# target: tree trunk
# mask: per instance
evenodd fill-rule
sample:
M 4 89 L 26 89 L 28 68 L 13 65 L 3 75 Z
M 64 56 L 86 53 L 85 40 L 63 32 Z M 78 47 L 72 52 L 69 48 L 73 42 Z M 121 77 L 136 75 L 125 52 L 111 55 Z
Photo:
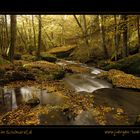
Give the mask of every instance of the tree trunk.
M 127 15 L 122 15 L 123 25 L 124 25 L 123 28 L 123 57 L 127 57 L 128 55 L 128 47 L 127 42 L 128 38 L 127 31 Z
M 13 62 L 14 56 L 14 51 L 16 44 L 16 15 L 12 15 L 10 16 L 11 20 L 11 43 L 9 51 L 9 59 L 12 63 Z
M 118 51 L 119 45 L 120 35 L 118 29 L 117 18 L 115 14 L 114 16 L 114 20 L 115 26 L 114 30 L 115 30 L 114 40 L 115 44 L 115 61 L 119 60 L 118 59 Z
M 137 15 L 137 27 L 138 39 L 138 50 L 140 54 L 140 35 L 139 22 L 139 15 Z
M 19 34 L 23 43 L 24 43 L 24 44 L 26 48 L 27 44 L 22 35 L 23 35 L 19 30 L 17 27 L 17 31 Z
M 82 16 L 83 24 L 83 26 L 82 26 L 76 16 L 74 14 L 74 19 L 75 19 L 82 32 L 82 37 L 83 35 L 84 41 L 86 46 L 89 47 L 89 44 L 87 36 L 87 30 L 86 19 L 85 15 Z
M 101 15 L 99 16 L 100 28 L 101 36 L 102 42 L 102 46 L 104 53 L 104 58 L 107 59 L 108 57 L 108 53 L 107 48 L 105 42 L 105 33 L 104 24 L 104 20 L 103 15 Z
M 40 59 L 40 55 L 41 45 L 41 15 L 39 15 L 38 20 L 39 25 L 38 26 L 38 47 L 37 54 L 37 58 Z
M 6 38 L 7 46 L 5 51 L 5 55 L 7 50 L 8 49 L 9 43 L 9 36 L 8 29 L 7 16 L 5 14 L 5 24 L 6 34 Z
M 1 21 L 2 19 L 1 30 L 1 51 L 3 55 L 4 53 L 5 46 L 4 33 L 4 17 L 2 15 Z
M 22 32 L 26 35 L 24 35 L 26 42 L 25 50 L 27 51 L 28 49 L 27 45 L 29 41 L 28 39 L 28 35 L 27 34 L 25 25 L 24 20 L 22 26 L 23 24 Z
M 32 14 L 32 24 L 34 37 L 34 48 L 36 48 L 36 35 L 34 22 L 34 16 Z
M 85 15 L 81 16 L 83 17 L 83 34 L 85 41 L 86 46 L 89 47 L 89 44 L 87 36 L 87 30 L 86 17 Z
M 114 39 L 115 43 L 115 61 L 117 61 L 117 52 L 118 48 L 117 43 L 117 22 L 116 15 L 114 15 L 114 17 L 115 29 L 114 27 L 115 33 Z

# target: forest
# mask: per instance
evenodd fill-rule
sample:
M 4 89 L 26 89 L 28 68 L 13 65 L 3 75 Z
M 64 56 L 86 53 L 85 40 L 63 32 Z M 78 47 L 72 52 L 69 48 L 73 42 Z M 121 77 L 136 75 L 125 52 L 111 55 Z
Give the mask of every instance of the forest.
M 0 125 L 86 125 L 140 125 L 140 15 L 108 15 L 98 14 L 96 15 L 0 15 Z

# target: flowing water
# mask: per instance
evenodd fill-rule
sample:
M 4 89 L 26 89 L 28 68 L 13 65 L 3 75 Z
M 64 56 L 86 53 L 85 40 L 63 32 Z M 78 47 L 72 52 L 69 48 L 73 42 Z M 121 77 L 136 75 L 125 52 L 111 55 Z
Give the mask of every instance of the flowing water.
M 57 64 L 64 66 L 70 64 L 74 64 L 80 67 L 84 67 L 90 69 L 90 73 L 76 74 L 69 74 L 63 79 L 70 89 L 72 89 L 78 93 L 83 94 L 90 93 L 95 95 L 94 101 L 95 105 L 105 105 L 115 107 L 117 108 L 122 107 L 126 112 L 130 118 L 134 121 L 137 115 L 140 114 L 140 92 L 138 91 L 123 89 L 116 89 L 112 88 L 112 84 L 108 83 L 107 81 L 98 79 L 96 78 L 99 73 L 103 71 L 103 70 L 94 67 L 88 66 L 85 64 L 77 63 L 73 61 L 66 61 L 62 60 L 64 61 L 58 61 Z M 31 87 L 25 86 L 27 87 L 23 87 L 12 89 L 10 89 L 6 87 L 2 88 L 0 88 L 0 106 L 1 104 L 0 112 L 1 114 L 14 109 L 18 107 L 18 105 L 23 104 L 21 103 L 27 102 L 35 97 L 37 97 L 40 101 L 42 105 L 46 104 L 55 105 L 59 105 L 64 103 L 64 99 L 60 96 L 54 95 L 56 94 L 49 93 L 45 90 L 38 89 L 35 87 Z M 74 119 L 76 120 L 69 121 L 65 118 L 63 114 L 58 110 L 54 111 L 52 111 L 49 115 L 45 116 L 44 115 L 40 115 L 40 123 L 44 125 L 45 119 L 49 120 L 47 125 L 55 125 L 53 124 L 64 125 L 70 124 L 79 125 L 97 125 L 96 121 L 94 120 L 93 115 L 90 111 L 83 111 Z M 108 124 L 116 124 L 115 120 L 114 123 L 110 117 L 112 115 L 109 115 L 108 120 Z M 56 116 L 56 118 L 52 118 L 51 115 Z M 135 117 L 130 117 L 133 116 Z
M 91 93 L 96 90 L 98 89 L 105 88 L 112 88 L 112 85 L 106 81 L 105 80 L 101 80 L 96 78 L 97 74 L 98 74 L 104 70 L 102 70 L 94 67 L 90 67 L 85 64 L 73 62 L 74 61 L 64 61 L 60 62 L 62 61 L 56 63 L 60 65 L 75 64 L 80 67 L 84 67 L 88 69 L 90 69 L 90 73 L 86 74 L 82 73 L 84 74 L 72 74 L 68 76 L 67 75 L 65 79 L 64 79 L 66 83 L 70 86 L 70 88 L 74 89 L 77 92 L 81 92 L 83 91 Z

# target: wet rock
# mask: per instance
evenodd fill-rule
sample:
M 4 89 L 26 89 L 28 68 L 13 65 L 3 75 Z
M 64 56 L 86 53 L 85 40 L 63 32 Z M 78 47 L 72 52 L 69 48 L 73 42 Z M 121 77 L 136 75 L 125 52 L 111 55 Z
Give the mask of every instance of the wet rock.
M 64 114 L 63 116 L 62 109 L 60 108 L 58 109 L 53 109 L 49 111 L 47 115 L 45 114 L 40 114 L 39 116 L 40 124 L 44 124 L 45 126 L 45 124 L 50 125 L 70 125 L 71 123 L 71 121 L 67 119 L 67 118 Z
M 79 66 L 75 64 L 70 64 L 65 66 L 66 71 L 70 72 L 71 73 L 89 73 L 90 71 L 90 69 L 85 67 Z
M 66 108 L 63 110 L 63 114 L 67 119 L 69 121 L 75 120 L 76 114 L 74 113 L 73 112 L 70 108 Z
M 44 60 L 50 62 L 56 62 L 57 60 L 58 59 L 54 56 L 50 54 L 46 53 L 41 53 L 41 60 Z
M 135 90 L 121 89 L 110 89 L 104 88 L 106 89 L 99 89 L 94 92 L 93 91 L 94 97 L 94 105 L 97 106 L 104 106 L 113 108 L 113 115 L 114 113 L 119 116 L 123 116 L 127 115 L 128 117 L 128 123 L 133 125 L 134 124 L 136 120 L 136 116 L 139 114 L 140 110 L 139 105 L 140 107 L 140 92 Z M 114 126 L 116 122 L 112 121 L 110 121 L 110 125 L 112 122 Z
M 74 120 L 73 123 L 75 125 L 97 125 L 97 121 L 96 123 L 95 119 L 90 111 L 83 111 L 75 118 L 75 122 Z
M 10 82 L 10 80 L 6 78 L 7 79 L 0 79 L 0 85 L 2 85 L 6 84 Z
M 38 117 L 40 121 L 40 125 L 44 125 L 47 124 L 47 115 L 45 114 L 40 114 Z
M 32 107 L 34 107 L 38 105 L 39 103 L 40 105 L 40 101 L 39 98 L 36 97 L 36 98 L 31 99 L 27 101 L 26 105 L 28 105 Z
M 13 81 L 24 80 L 34 80 L 35 78 L 33 75 L 33 74 L 27 72 L 21 71 L 10 71 L 6 72 L 5 76 L 8 80 L 9 78 L 9 81 Z
M 65 72 L 68 73 L 73 73 L 72 69 L 66 68 L 65 67 Z

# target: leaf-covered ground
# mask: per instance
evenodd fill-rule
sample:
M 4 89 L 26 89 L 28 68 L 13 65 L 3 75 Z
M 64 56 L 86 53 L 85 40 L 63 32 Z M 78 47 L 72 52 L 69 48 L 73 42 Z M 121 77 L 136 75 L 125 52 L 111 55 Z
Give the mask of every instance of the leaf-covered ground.
M 34 81 L 25 81 L 27 82 L 19 81 L 13 82 L 9 84 L 6 85 L 7 87 L 12 88 L 17 87 L 17 83 L 19 87 L 28 86 L 34 86 L 37 88 L 47 89 L 48 92 L 57 96 L 61 97 L 66 100 L 60 104 L 53 104 L 38 105 L 34 107 L 33 107 L 29 105 L 25 104 L 18 106 L 18 108 L 5 114 L 1 116 L 0 123 L 0 124 L 15 125 L 40 125 L 38 124 L 48 125 L 59 124 L 57 125 L 66 124 L 66 125 L 77 124 L 81 119 L 81 124 L 85 121 L 92 124 L 99 125 L 104 125 L 108 124 L 108 119 L 107 114 L 111 113 L 110 114 L 115 121 L 116 124 L 128 124 L 127 117 L 127 116 L 123 114 L 124 110 L 120 108 L 112 108 L 111 106 L 95 105 L 94 102 L 94 94 L 86 94 L 76 93 L 68 88 L 67 87 L 64 82 L 60 80 L 61 81 L 44 82 L 43 81 L 42 86 L 36 82 Z M 88 112 L 92 117 L 95 120 L 89 120 L 88 116 L 84 116 L 84 112 Z M 83 118 L 83 122 L 82 121 Z
M 64 124 L 68 125 L 75 124 L 81 124 L 88 125 L 86 124 L 101 125 L 113 124 L 120 125 L 125 124 L 125 125 L 129 124 L 127 115 L 125 112 L 125 110 L 120 107 L 114 107 L 111 105 L 107 105 L 95 104 L 94 102 L 96 95 L 89 93 L 77 93 L 69 88 L 61 78 L 63 77 L 65 72 L 70 71 L 74 73 L 85 73 L 89 72 L 89 69 L 74 65 L 62 66 L 54 63 L 43 61 L 38 61 L 32 62 L 20 60 L 14 62 L 16 65 L 8 64 L 4 65 L 0 68 L 1 72 L 1 76 L 0 81 L 6 77 L 9 81 L 3 85 L 8 88 L 26 87 L 26 86 L 30 87 L 34 87 L 37 89 L 45 90 L 49 93 L 62 100 L 61 100 L 55 104 L 50 102 L 46 104 L 37 104 L 34 106 L 26 102 L 20 105 L 15 109 L 6 113 L 7 114 L 1 114 L 0 119 L 0 123 L 1 125 L 5 124 L 10 125 L 35 125 L 44 124 L 42 125 Z M 110 81 L 115 85 L 119 87 L 123 87 L 124 85 L 128 88 L 139 88 L 139 79 L 131 75 L 126 74 L 120 71 L 115 70 L 111 70 L 98 77 L 106 78 Z M 27 74 L 31 73 L 33 77 Z M 114 120 L 111 123 L 110 120 Z M 14 80 L 11 78 L 16 78 Z
M 102 78 L 107 80 L 112 83 L 115 87 L 124 88 L 136 89 L 140 89 L 140 78 L 132 75 L 131 74 L 127 74 L 122 71 L 113 69 L 112 69 L 107 72 L 103 72 L 98 75 L 98 78 Z

